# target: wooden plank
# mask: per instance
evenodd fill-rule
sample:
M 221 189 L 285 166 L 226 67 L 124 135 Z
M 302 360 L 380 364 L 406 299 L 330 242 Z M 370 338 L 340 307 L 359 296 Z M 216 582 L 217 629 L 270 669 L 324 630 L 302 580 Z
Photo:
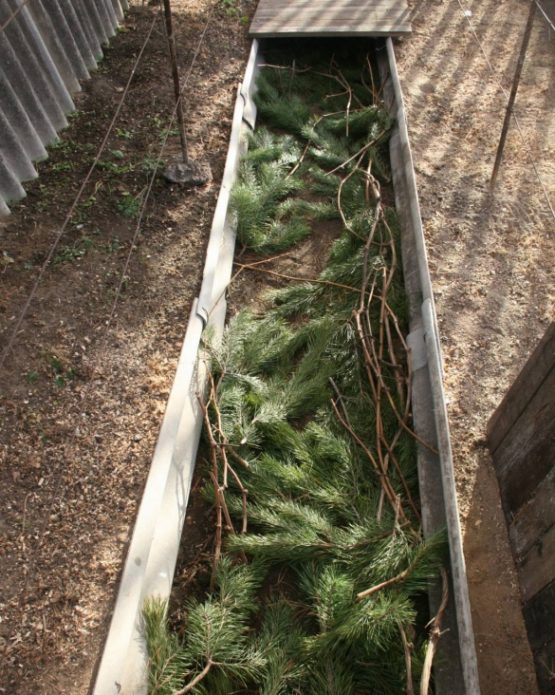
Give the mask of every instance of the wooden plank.
M 553 693 L 554 682 L 552 676 L 555 663 L 555 581 L 553 581 L 524 606 L 523 612 L 531 648 L 534 654 L 535 665 L 541 694 Z
M 275 16 L 284 15 L 298 15 L 310 11 L 325 14 L 330 14 L 337 11 L 351 10 L 354 12 L 361 12 L 367 14 L 375 13 L 377 12 L 386 16 L 409 15 L 408 9 L 402 5 L 392 11 L 391 4 L 391 0 L 379 0 L 379 2 L 374 2 L 369 6 L 368 0 L 362 0 L 358 3 L 353 0 L 339 0 L 328 6 L 324 6 L 320 3 L 310 2 L 293 2 L 285 4 L 281 3 L 271 5 L 261 2 L 256 12 L 257 16 L 266 15 L 271 15 Z
M 543 381 L 547 378 L 548 374 L 555 366 L 555 322 L 553 322 L 538 345 L 515 381 L 490 419 L 487 428 L 488 445 L 492 454 L 497 449 L 511 428 L 526 408 Z
M 526 408 L 493 455 L 493 462 L 498 479 L 502 499 L 506 515 L 510 521 L 523 504 L 533 496 L 535 489 L 555 465 L 555 370 L 553 368 Z
M 527 603 L 524 607 L 523 612 L 531 648 L 534 652 L 541 647 L 547 640 L 555 637 L 555 579 Z
M 313 31 L 307 31 L 301 26 L 295 26 L 287 27 L 282 31 L 278 33 L 268 30 L 267 32 L 262 26 L 261 30 L 251 34 L 251 36 L 261 39 L 268 38 L 320 37 L 324 38 L 345 36 L 356 37 L 364 37 L 366 36 L 379 37 L 398 35 L 409 32 L 397 31 L 398 27 L 393 27 L 389 25 L 385 25 L 379 30 L 374 24 L 371 30 L 362 28 L 358 31 L 351 30 L 351 25 L 347 23 L 343 25 L 338 25 L 331 27 L 320 27 Z
M 535 546 L 531 548 L 518 567 L 522 593 L 524 601 L 527 602 L 552 582 L 555 578 L 555 525 L 545 533 Z
M 509 526 L 509 533 L 514 554 L 518 562 L 544 534 L 550 527 L 555 525 L 555 466 L 536 489 L 534 496 L 520 509 Z
M 351 25 L 347 23 L 343 25 L 336 25 L 332 27 L 319 27 L 315 30 L 311 30 L 307 31 L 303 26 L 288 26 L 278 33 L 272 30 L 267 30 L 263 27 L 250 35 L 259 39 L 266 38 L 290 38 L 337 37 L 380 37 L 398 35 L 409 32 L 398 30 L 398 26 L 393 27 L 389 25 L 385 25 L 381 28 L 377 28 L 374 24 L 371 30 L 362 28 L 358 31 L 352 30 Z
M 555 636 L 541 647 L 538 651 L 533 653 L 536 673 L 540 695 L 554 695 L 555 691 Z
M 283 36 L 316 36 L 355 35 L 378 36 L 409 33 L 411 29 L 409 9 L 405 0 L 324 0 L 293 0 L 289 2 L 285 0 L 261 0 L 257 9 L 250 28 L 250 35 L 256 37 Z

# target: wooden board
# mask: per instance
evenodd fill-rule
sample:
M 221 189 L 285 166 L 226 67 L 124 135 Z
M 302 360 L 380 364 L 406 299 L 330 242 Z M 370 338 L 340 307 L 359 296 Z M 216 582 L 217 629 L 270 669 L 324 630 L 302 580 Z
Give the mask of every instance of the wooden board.
M 530 643 L 534 656 L 539 687 L 541 695 L 553 695 L 555 681 L 553 674 L 555 663 L 555 580 L 532 598 L 525 607 L 523 611 Z
M 523 599 L 526 603 L 545 587 L 553 581 L 555 558 L 555 527 L 551 527 L 542 537 L 540 542 L 531 548 L 522 561 L 518 569 Z
M 542 537 L 555 523 L 555 466 L 537 487 L 533 497 L 519 509 L 509 526 L 509 533 L 516 561 L 519 562 L 533 546 L 540 542 Z M 555 558 L 553 562 L 555 576 Z
M 536 488 L 555 466 L 555 367 L 543 383 L 493 455 L 493 462 L 498 480 L 505 513 L 509 521 L 517 513 L 521 506 L 533 496 Z
M 549 327 L 544 336 L 529 359 L 491 418 L 487 426 L 489 450 L 494 453 L 526 408 L 540 386 L 546 379 L 549 373 L 555 366 L 555 321 Z
M 411 32 L 410 13 L 406 0 L 260 0 L 250 28 L 250 35 L 254 37 L 319 36 L 381 36 L 405 34 Z

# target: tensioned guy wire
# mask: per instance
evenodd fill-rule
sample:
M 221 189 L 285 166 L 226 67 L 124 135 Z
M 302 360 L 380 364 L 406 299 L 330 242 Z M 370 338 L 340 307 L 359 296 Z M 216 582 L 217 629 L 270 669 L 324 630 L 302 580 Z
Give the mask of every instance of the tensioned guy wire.
M 175 104 L 160 147 L 159 153 L 144 196 L 133 236 L 120 279 L 110 314 L 106 322 L 106 326 L 110 324 L 113 318 L 126 278 L 132 254 L 135 248 L 141 230 L 142 222 L 146 208 L 160 165 L 165 148 L 173 125 L 176 119 L 179 105 L 183 98 L 184 91 L 187 86 L 204 40 L 208 28 L 212 19 L 213 12 L 216 5 L 214 4 L 209 14 L 205 25 L 198 42 L 180 92 L 179 98 Z
M 43 277 L 65 232 L 82 197 L 88 183 L 107 145 L 110 136 L 129 92 L 130 86 L 138 66 L 150 39 L 155 25 L 158 19 L 157 13 L 153 19 L 140 51 L 133 65 L 123 92 L 114 114 L 94 159 L 82 183 L 58 233 L 51 246 L 48 254 L 40 269 L 39 273 L 12 330 L 7 344 L 0 358 L 0 370 L 3 367 L 16 339 L 17 335 Z
M 535 0 L 535 3 L 537 7 L 541 13 L 552 30 L 555 31 L 555 26 L 553 22 L 551 20 L 546 11 L 539 1 L 540 0 Z
M 520 135 L 523 144 L 525 145 L 524 150 L 526 153 L 530 164 L 536 176 L 552 217 L 555 221 L 555 210 L 551 202 L 547 188 L 542 179 L 533 157 L 526 144 L 524 133 L 519 120 L 514 110 L 512 115 Z M 500 81 L 496 74 L 492 64 L 482 44 L 462 3 L 461 0 L 456 0 L 459 6 L 463 15 L 467 21 L 473 37 L 476 42 L 497 85 L 501 90 L 506 98 L 509 94 Z M 538 4 L 537 0 L 535 0 L 537 6 Z
M 0 25 L 0 32 L 5 30 L 18 15 L 21 11 L 31 0 L 23 0 L 21 4 L 8 17 L 2 25 Z

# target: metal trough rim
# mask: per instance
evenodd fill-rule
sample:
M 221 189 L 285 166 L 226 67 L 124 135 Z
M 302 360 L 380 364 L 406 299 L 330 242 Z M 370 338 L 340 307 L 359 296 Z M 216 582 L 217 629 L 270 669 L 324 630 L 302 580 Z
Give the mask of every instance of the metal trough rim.
M 192 309 L 176 373 L 135 525 L 92 695 L 135 695 L 146 693 L 146 651 L 142 634 L 141 612 L 145 598 L 156 595 L 166 600 L 170 595 L 202 426 L 202 416 L 196 395 L 204 390 L 207 369 L 202 356 L 201 340 L 203 331 L 208 327 L 217 336 L 223 333 L 226 314 L 225 290 L 230 280 L 234 254 L 235 229 L 228 213 L 229 195 L 236 177 L 241 153 L 247 149 L 246 134 L 254 126 L 256 108 L 252 99 L 260 44 L 254 39 L 243 82 L 237 95 L 227 160 L 209 239 L 201 289 Z M 441 478 L 446 509 L 444 513 L 448 527 L 452 576 L 456 599 L 458 633 L 464 640 L 460 653 L 464 681 L 463 690 L 445 690 L 445 695 L 461 691 L 467 695 L 479 695 L 478 678 L 454 480 L 448 425 L 442 382 L 441 354 L 426 252 L 404 111 L 392 40 L 386 41 L 387 57 L 383 66 L 391 77 L 393 104 L 397 121 L 391 147 L 392 158 L 397 158 L 398 171 L 403 171 L 404 195 L 410 194 L 411 204 L 404 223 L 415 240 L 420 290 L 423 301 L 421 313 L 423 348 L 419 358 L 429 377 L 435 430 L 440 452 Z
M 450 561 L 450 588 L 454 601 L 456 615 L 452 616 L 457 632 L 458 663 L 457 668 L 461 677 L 455 683 L 449 667 L 445 667 L 436 684 L 437 695 L 479 695 L 480 691 L 476 652 L 455 482 L 453 461 L 443 380 L 443 367 L 439 334 L 414 168 L 402 93 L 396 62 L 393 40 L 388 37 L 379 60 L 385 96 L 391 114 L 395 119 L 394 131 L 390 141 L 390 152 L 396 201 L 402 227 L 402 250 L 405 284 L 413 284 L 417 291 L 410 302 L 410 333 L 407 340 L 413 349 L 412 359 L 423 373 L 420 379 L 413 379 L 412 390 L 413 414 L 420 410 L 418 418 L 425 427 L 435 429 L 435 439 L 438 455 L 434 456 L 418 445 L 418 468 L 424 529 L 425 534 L 435 532 L 439 522 L 447 527 Z M 430 592 L 430 604 L 436 603 L 433 588 Z M 415 421 L 415 429 L 421 434 Z M 426 493 L 431 490 L 432 494 L 426 497 Z

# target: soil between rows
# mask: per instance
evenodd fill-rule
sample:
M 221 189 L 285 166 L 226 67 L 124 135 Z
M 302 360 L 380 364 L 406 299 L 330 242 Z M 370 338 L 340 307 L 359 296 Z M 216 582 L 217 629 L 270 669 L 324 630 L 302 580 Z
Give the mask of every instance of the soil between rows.
M 132 247 L 137 221 L 137 209 L 170 121 L 173 93 L 163 21 L 158 20 L 107 148 L 34 299 L 0 380 L 0 445 L 2 500 L 0 515 L 0 570 L 3 586 L 0 599 L 0 693 L 85 693 L 104 640 L 119 577 L 171 384 L 193 297 L 198 291 L 207 239 L 226 155 L 237 85 L 241 81 L 249 49 L 242 15 L 251 11 L 248 4 L 231 8 L 202 1 L 174 0 L 175 28 L 184 80 L 203 28 L 210 22 L 187 88 L 187 118 L 191 155 L 209 160 L 214 179 L 210 185 L 187 192 L 156 178 L 140 234 Z M 152 20 L 161 9 L 138 1 L 131 7 L 120 33 L 113 39 L 97 72 L 75 99 L 77 111 L 48 160 L 38 165 L 40 178 L 25 187 L 29 194 L 0 226 L 2 258 L 0 269 L 0 340 L 3 349 L 22 306 L 103 137 Z M 113 322 L 106 326 L 129 251 L 133 250 Z M 173 126 L 164 160 L 178 152 L 179 142 Z

